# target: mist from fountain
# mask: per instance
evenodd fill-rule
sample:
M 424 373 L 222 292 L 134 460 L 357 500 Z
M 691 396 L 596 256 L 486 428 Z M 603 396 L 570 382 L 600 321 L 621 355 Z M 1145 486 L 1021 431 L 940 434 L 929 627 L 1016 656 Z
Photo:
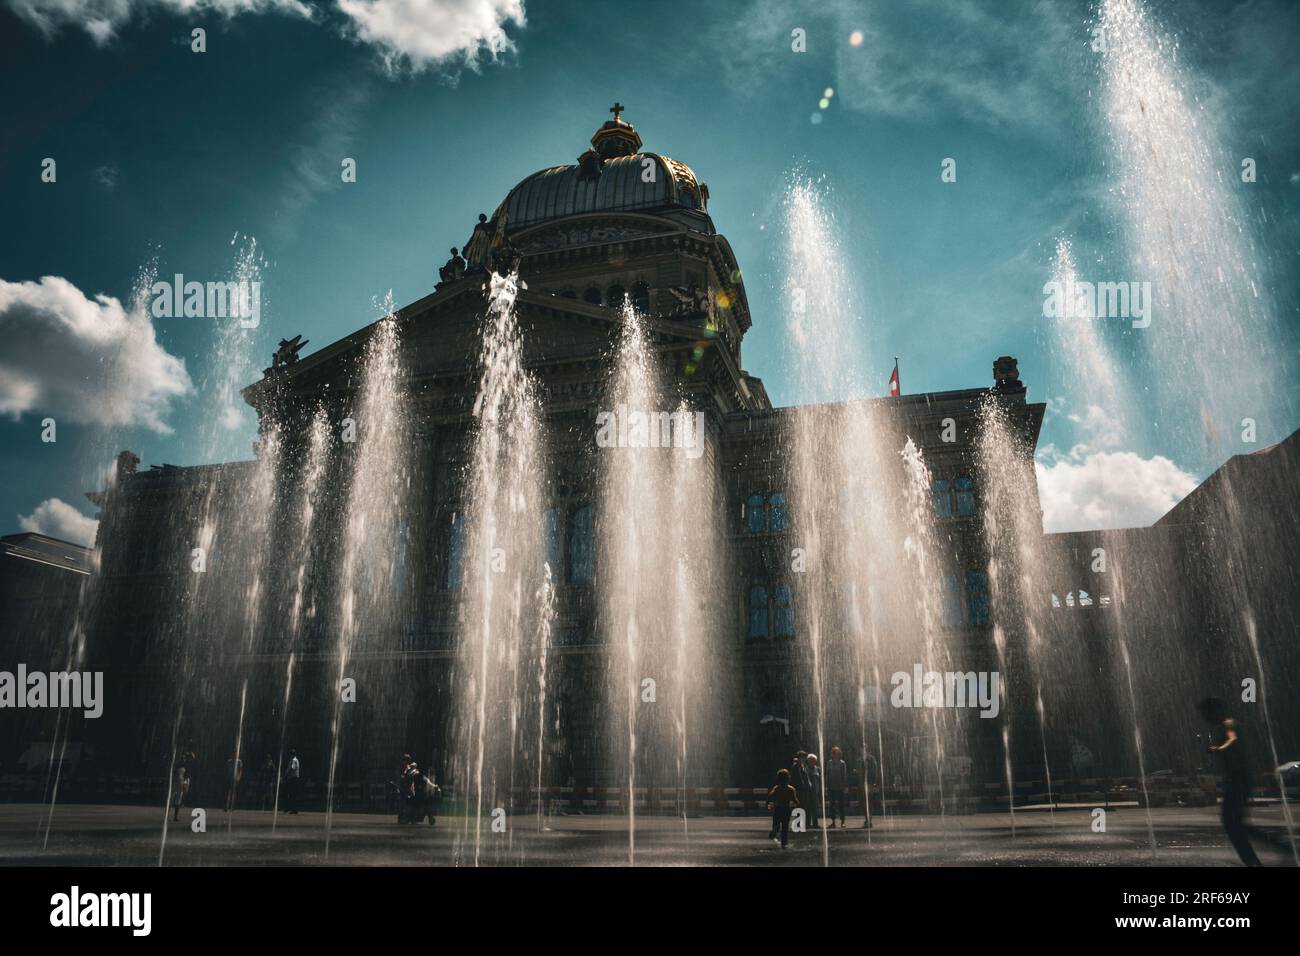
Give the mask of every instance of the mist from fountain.
M 245 671 L 240 689 L 238 714 L 230 773 L 242 776 L 244 732 L 248 695 L 250 662 L 258 646 L 260 619 L 264 601 L 264 580 L 271 570 L 269 566 L 271 549 L 268 545 L 269 534 L 258 535 L 247 525 L 240 529 L 239 549 L 245 556 L 244 570 L 248 577 L 240 604 L 244 637 L 242 655 L 238 658 L 240 669 Z M 273 427 L 264 434 L 259 444 L 253 474 L 241 502 L 244 514 L 268 527 L 276 510 L 279 489 L 282 445 L 278 429 Z M 233 829 L 234 805 L 228 807 L 227 832 Z M 228 780 L 227 785 L 237 784 L 238 780 Z
M 1284 346 L 1275 306 L 1278 263 L 1254 238 L 1254 213 L 1248 210 L 1242 157 L 1225 146 L 1229 127 L 1200 91 L 1206 87 L 1188 63 L 1187 48 L 1141 0 L 1103 0 L 1097 21 L 1106 39 L 1101 61 L 1101 122 L 1110 151 L 1116 209 L 1137 279 L 1152 282 L 1155 308 L 1149 328 L 1135 330 L 1144 361 L 1137 371 L 1154 388 L 1153 418 L 1167 450 L 1202 474 L 1233 453 L 1255 451 L 1256 438 L 1280 437 L 1294 417 L 1294 400 L 1282 386 L 1295 378 L 1295 351 Z M 1141 696 L 1160 722 L 1190 736 L 1191 707 L 1151 688 L 1169 684 L 1190 688 L 1199 677 L 1164 632 L 1147 596 L 1168 591 L 1170 582 L 1152 577 L 1146 555 L 1136 555 L 1113 571 L 1117 597 L 1128 596 L 1116 623 L 1132 701 Z M 1231 470 L 1220 472 L 1224 525 L 1202 528 L 1203 544 L 1216 544 L 1226 554 L 1212 610 L 1197 627 L 1208 641 L 1217 625 L 1225 633 L 1212 654 L 1256 675 L 1260 687 L 1275 685 L 1256 633 L 1249 554 L 1255 531 L 1243 521 L 1242 494 Z M 1174 614 L 1193 594 L 1188 580 L 1163 599 Z M 1277 746 L 1267 701 L 1260 692 L 1264 726 L 1276 767 Z M 1299 863 L 1285 787 L 1280 787 L 1294 857 Z M 1142 636 L 1141 648 L 1128 641 L 1135 634 Z
M 1097 19 L 1106 41 L 1101 56 L 1101 103 L 1104 131 L 1112 157 L 1113 195 L 1138 281 L 1150 281 L 1155 304 L 1149 328 L 1135 329 L 1147 361 L 1160 409 L 1176 412 L 1161 423 L 1174 456 L 1214 467 L 1222 456 L 1223 436 L 1236 432 L 1243 417 L 1258 420 L 1261 433 L 1275 432 L 1285 421 L 1275 414 L 1292 359 L 1277 348 L 1277 325 L 1271 302 L 1269 265 L 1255 245 L 1249 219 L 1224 170 L 1241 171 L 1240 161 L 1222 147 L 1223 133 L 1216 115 L 1198 95 L 1198 81 L 1180 60 L 1180 43 L 1162 29 L 1141 0 L 1103 0 Z
M 1055 673 L 1044 642 L 1045 614 L 1049 605 L 1044 576 L 1052 557 L 1045 551 L 1030 437 L 1018 431 L 1002 399 L 990 394 L 979 406 L 976 455 L 983 484 L 981 512 L 988 558 L 988 576 L 994 639 L 1006 702 L 1012 700 L 1007 688 L 1020 682 L 1019 658 L 1025 659 L 1024 682 L 1032 694 L 1039 726 L 1041 750 L 1049 804 L 1054 804 L 1043 687 L 1050 673 Z M 1003 712 L 1003 746 L 1013 837 L 1015 792 L 1012 709 Z
M 649 797 L 672 789 L 683 809 L 700 728 L 720 727 L 722 691 L 713 635 L 719 632 L 708 608 L 719 564 L 713 455 L 707 453 L 707 437 L 690 405 L 674 397 L 645 317 L 625 300 L 605 410 L 625 440 L 606 446 L 597 441 L 597 575 L 605 640 L 608 773 L 620 782 L 627 815 L 627 862 L 636 863 L 637 804 L 642 791 Z
M 554 610 L 542 518 L 546 497 L 545 438 L 535 381 L 524 365 L 524 349 L 515 309 L 519 278 L 493 274 L 490 279 L 479 361 L 480 370 L 464 502 L 463 579 L 454 684 L 457 697 L 455 776 L 468 804 L 465 825 L 472 840 L 474 865 L 481 863 L 483 813 L 512 815 L 515 787 L 544 779 L 545 667 Z M 528 740 L 537 740 L 537 766 L 527 773 Z M 529 731 L 524 722 L 535 720 L 538 725 Z
M 939 603 L 946 557 L 936 539 L 927 471 L 914 443 L 901 433 L 893 405 L 868 402 L 859 369 L 875 365 L 858 329 L 855 288 L 844 260 L 834 220 L 818 184 L 798 178 L 788 191 L 785 206 L 789 269 L 785 285 L 792 353 L 797 356 L 796 379 L 803 393 L 842 404 L 800 406 L 792 410 L 789 473 L 792 494 L 793 544 L 806 558 L 806 571 L 794 568 L 799 622 L 796 640 L 808 648 L 804 684 L 810 693 L 818 754 L 825 755 L 828 722 L 840 726 L 848 713 L 856 719 L 864 762 L 867 750 L 865 677 L 870 671 L 878 694 L 881 674 L 907 672 L 919 663 L 927 671 L 945 670 L 951 658 L 950 633 L 944 628 Z M 947 760 L 956 742 L 956 724 L 949 714 L 928 708 L 914 719 L 928 726 L 938 809 L 946 821 L 945 779 Z M 884 720 L 878 707 L 877 742 L 882 790 L 884 786 Z M 851 663 L 857 687 L 833 679 Z M 822 829 L 822 860 L 829 863 L 829 843 Z M 903 544 L 909 560 L 898 561 L 899 543 Z M 866 607 L 859 606 L 864 585 L 867 589 Z
M 63 642 L 63 669 L 70 672 L 84 670 L 91 634 L 95 628 L 100 596 L 101 546 L 98 536 L 91 544 L 88 560 L 90 572 L 79 586 L 72 624 Z M 42 850 L 47 849 L 54 816 L 71 727 L 71 717 L 66 720 L 60 708 L 55 713 L 55 726 L 51 738 L 45 783 L 42 789 L 42 815 L 37 829 L 43 829 Z M 127 307 L 134 316 L 147 316 L 151 291 L 157 276 L 157 259 L 152 257 L 135 274 Z M 105 486 L 102 493 L 105 499 L 116 491 L 119 474 L 116 459 L 109 450 L 117 447 L 117 436 L 114 430 L 101 436 L 100 451 L 112 460 L 106 465 L 102 461 L 94 468 L 92 480 L 97 491 L 102 480 Z
M 294 467 L 286 463 L 283 479 L 298 497 L 298 506 L 287 531 L 293 542 L 289 557 L 297 563 L 289 585 L 291 589 L 286 610 L 288 633 L 281 651 L 285 656 L 284 689 L 280 711 L 281 722 L 276 762 L 276 780 L 272 805 L 272 833 L 278 826 L 281 787 L 284 777 L 284 758 L 299 641 L 309 612 L 314 612 L 313 595 L 309 585 L 315 552 L 313 541 L 318 513 L 324 504 L 322 498 L 331 452 L 331 429 L 325 409 L 318 407 L 309 424 L 303 459 Z
M 335 797 L 335 785 L 346 713 L 351 701 L 345 702 L 345 681 L 355 681 L 356 693 L 380 694 L 379 687 L 366 687 L 368 643 L 382 638 L 397 620 L 398 609 L 393 596 L 402 589 L 395 576 L 400 571 L 398 542 L 409 505 L 410 417 L 401 348 L 401 331 L 390 291 L 381 305 L 384 317 L 371 327 L 357 374 L 361 377 L 349 416 L 355 422 L 356 441 L 350 449 L 350 476 L 338 581 L 335 657 L 338 665 L 332 685 L 324 690 L 332 699 L 331 744 L 326 796 L 325 853 L 329 852 Z
M 195 470 L 197 507 L 177 513 L 173 527 L 164 532 L 180 545 L 175 559 L 188 564 L 189 582 L 182 586 L 157 659 L 171 662 L 173 672 L 166 684 L 175 694 L 168 772 L 167 793 L 158 862 L 164 862 L 180 747 L 188 743 L 188 734 L 182 737 L 189 704 L 195 701 L 228 703 L 233 713 L 232 773 L 240 743 L 247 687 L 244 671 L 248 663 L 231 651 L 227 636 L 238 633 L 245 658 L 256 643 L 262 588 L 260 573 L 274 513 L 279 442 L 273 427 L 263 435 L 254 461 L 206 472 Z M 238 387 L 251 377 L 254 350 L 261 337 L 256 325 L 238 316 L 217 317 L 208 371 L 198 391 L 214 401 L 218 413 L 204 420 L 197 435 L 201 461 L 216 462 L 240 455 L 236 440 L 246 434 L 247 424 L 239 404 Z M 235 236 L 230 243 L 237 248 L 229 281 L 242 284 L 261 283 L 266 264 L 255 238 Z M 205 722 L 216 727 L 229 711 L 221 711 Z M 249 494 L 257 499 L 256 507 L 247 507 Z
M 538 657 L 536 737 L 537 741 L 536 772 L 536 802 L 539 832 L 545 828 L 546 805 L 545 800 L 545 752 L 548 660 L 554 637 L 553 633 L 556 614 L 556 595 L 550 563 L 543 562 L 543 582 L 535 597 L 538 613 L 538 623 L 536 639 Z

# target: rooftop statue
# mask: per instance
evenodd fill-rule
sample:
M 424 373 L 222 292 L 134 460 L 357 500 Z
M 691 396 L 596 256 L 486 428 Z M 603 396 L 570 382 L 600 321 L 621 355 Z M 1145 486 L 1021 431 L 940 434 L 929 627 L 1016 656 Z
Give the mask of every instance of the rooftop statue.
M 473 230 L 470 240 L 462 246 L 464 258 L 467 265 L 467 271 L 486 270 L 490 263 L 490 253 L 493 243 L 493 224 L 488 221 L 486 214 L 480 213 L 478 217 L 478 221 Z
M 279 346 L 272 358 L 272 367 L 265 372 L 270 372 L 280 369 L 298 362 L 298 351 L 310 341 L 304 340 L 301 334 L 287 340 L 281 339 Z
M 444 266 L 439 268 L 439 281 L 435 288 L 440 288 L 445 285 L 463 278 L 467 270 L 467 265 L 456 247 L 451 247 L 451 257 Z

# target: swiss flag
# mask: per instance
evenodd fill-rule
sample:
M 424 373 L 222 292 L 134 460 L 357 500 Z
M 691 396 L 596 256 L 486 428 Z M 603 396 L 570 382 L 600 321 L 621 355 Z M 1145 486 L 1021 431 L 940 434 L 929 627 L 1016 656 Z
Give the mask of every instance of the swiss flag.
M 900 397 L 900 386 L 898 362 L 896 358 L 895 366 L 891 374 L 889 381 L 889 397 Z

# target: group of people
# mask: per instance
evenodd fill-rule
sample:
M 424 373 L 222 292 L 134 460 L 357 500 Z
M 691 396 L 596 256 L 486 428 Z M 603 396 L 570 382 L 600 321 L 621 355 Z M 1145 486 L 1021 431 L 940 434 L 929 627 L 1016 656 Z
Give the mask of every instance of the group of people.
M 436 813 L 441 791 L 431 774 L 421 770 L 410 754 L 403 754 L 397 786 L 398 797 L 397 818 L 398 823 L 415 824 L 421 823 L 427 818 L 430 825 L 436 825 Z
M 790 767 L 778 770 L 776 783 L 768 792 L 768 808 L 773 814 L 769 838 L 787 848 L 791 816 L 797 807 L 805 810 L 808 828 L 845 828 L 850 780 L 854 781 L 861 787 L 863 795 L 863 829 L 872 827 L 866 763 L 858 771 L 850 771 L 839 746 L 833 746 L 827 766 L 823 773 L 818 755 L 801 750 L 795 754 Z M 825 805 L 827 822 L 823 825 L 821 817 Z
M 194 806 L 193 797 L 197 773 L 198 756 L 191 741 L 176 754 L 170 799 L 173 810 L 173 821 L 178 821 L 181 806 Z M 298 814 L 301 800 L 301 766 L 296 750 L 290 750 L 284 770 L 282 796 L 280 811 L 289 814 Z M 268 810 L 276 807 L 276 788 L 281 781 L 279 771 L 272 756 L 267 753 L 259 771 L 257 784 L 259 809 Z M 235 808 L 244 775 L 243 761 L 236 753 L 232 753 L 226 764 L 226 792 L 223 812 L 230 812 Z

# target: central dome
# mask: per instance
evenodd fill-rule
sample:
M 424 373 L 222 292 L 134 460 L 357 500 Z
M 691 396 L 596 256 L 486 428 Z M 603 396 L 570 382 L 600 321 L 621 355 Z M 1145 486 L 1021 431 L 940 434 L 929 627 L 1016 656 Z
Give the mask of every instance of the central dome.
M 605 123 L 592 138 L 592 148 L 579 157 L 577 164 L 544 169 L 525 178 L 509 194 L 499 209 L 506 214 L 506 227 L 511 233 L 544 222 L 571 216 L 604 212 L 666 213 L 676 220 L 686 213 L 687 224 L 700 231 L 713 232 L 707 211 L 708 192 L 688 166 L 665 156 L 640 150 L 641 141 L 634 128 L 619 117 L 623 107 L 615 105 L 615 120 Z

